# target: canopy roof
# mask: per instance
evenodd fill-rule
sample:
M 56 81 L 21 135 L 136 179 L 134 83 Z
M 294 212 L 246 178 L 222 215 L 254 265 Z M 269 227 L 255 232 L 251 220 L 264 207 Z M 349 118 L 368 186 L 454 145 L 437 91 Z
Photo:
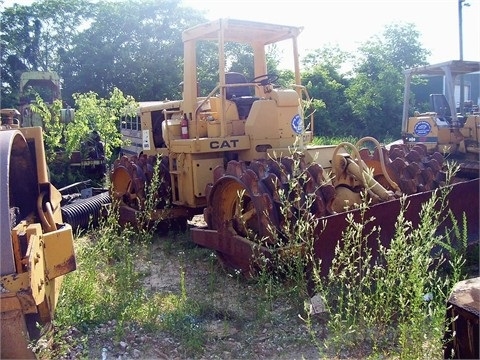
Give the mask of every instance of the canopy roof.
M 478 61 L 451 60 L 451 61 L 436 64 L 428 65 L 410 69 L 405 70 L 404 73 L 407 75 L 416 75 L 439 76 L 445 76 L 445 69 L 449 67 L 450 72 L 453 77 L 464 74 L 472 73 L 480 71 L 480 62 Z
M 292 38 L 296 38 L 302 31 L 304 27 L 298 27 L 265 23 L 234 19 L 226 19 L 224 18 L 192 27 L 183 32 L 183 41 L 198 40 L 218 40 L 221 29 L 223 29 L 223 37 L 224 41 L 229 41 L 249 44 L 256 43 L 261 43 L 266 45 Z

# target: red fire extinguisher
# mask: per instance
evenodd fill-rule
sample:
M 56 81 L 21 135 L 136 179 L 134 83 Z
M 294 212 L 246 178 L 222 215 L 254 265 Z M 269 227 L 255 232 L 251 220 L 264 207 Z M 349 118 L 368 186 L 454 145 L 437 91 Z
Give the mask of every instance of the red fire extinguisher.
M 185 113 L 182 119 L 180 124 L 181 126 L 181 138 L 183 139 L 187 139 L 189 138 L 188 131 L 188 123 L 187 116 Z

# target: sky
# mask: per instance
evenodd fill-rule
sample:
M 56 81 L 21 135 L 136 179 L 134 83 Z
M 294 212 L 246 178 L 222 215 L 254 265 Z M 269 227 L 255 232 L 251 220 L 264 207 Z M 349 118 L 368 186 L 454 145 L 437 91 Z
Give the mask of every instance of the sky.
M 288 25 L 302 26 L 304 29 L 298 40 L 301 57 L 310 51 L 328 45 L 337 45 L 340 49 L 351 52 L 357 51 L 359 45 L 377 34 L 381 34 L 386 25 L 394 23 L 413 23 L 420 34 L 420 41 L 424 48 L 432 52 L 428 59 L 428 63 L 436 63 L 460 58 L 458 0 L 259 0 L 183 0 L 183 4 L 202 10 L 207 18 L 211 20 L 224 17 Z M 463 60 L 480 61 L 480 0 L 466 0 L 469 6 L 462 5 L 463 31 Z
M 180 0 L 183 4 L 202 11 L 209 20 L 221 18 L 232 18 L 304 27 L 303 32 L 298 39 L 300 56 L 304 56 L 310 51 L 328 45 L 337 45 L 340 49 L 354 53 L 359 45 L 377 34 L 381 34 L 387 24 L 398 23 L 413 23 L 420 34 L 420 43 L 432 53 L 427 60 L 431 64 L 460 58 L 459 41 L 459 21 L 458 0 Z M 480 61 L 480 0 L 465 0 L 462 10 L 463 26 L 463 59 L 467 60 Z M 2 6 L 10 6 L 14 3 L 30 4 L 33 0 L 5 0 Z

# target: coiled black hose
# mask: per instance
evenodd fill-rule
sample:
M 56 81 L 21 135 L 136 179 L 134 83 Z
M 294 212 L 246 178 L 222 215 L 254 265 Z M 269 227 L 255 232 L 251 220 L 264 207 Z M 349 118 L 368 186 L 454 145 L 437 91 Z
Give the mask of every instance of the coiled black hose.
M 63 221 L 69 224 L 74 230 L 78 228 L 86 229 L 90 226 L 97 226 L 101 215 L 101 210 L 103 206 L 111 202 L 111 200 L 108 192 L 104 192 L 85 199 L 80 199 L 70 204 L 63 206 L 61 210 L 62 212 Z

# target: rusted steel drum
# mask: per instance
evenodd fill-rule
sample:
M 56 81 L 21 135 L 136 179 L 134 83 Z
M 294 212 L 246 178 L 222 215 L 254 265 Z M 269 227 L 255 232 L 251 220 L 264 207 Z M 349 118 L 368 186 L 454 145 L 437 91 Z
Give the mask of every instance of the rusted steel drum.
M 447 303 L 447 320 L 449 323 L 449 330 L 446 335 L 448 342 L 443 356 L 448 359 L 479 359 L 479 325 L 480 303 L 480 276 L 457 283 L 454 287 Z

